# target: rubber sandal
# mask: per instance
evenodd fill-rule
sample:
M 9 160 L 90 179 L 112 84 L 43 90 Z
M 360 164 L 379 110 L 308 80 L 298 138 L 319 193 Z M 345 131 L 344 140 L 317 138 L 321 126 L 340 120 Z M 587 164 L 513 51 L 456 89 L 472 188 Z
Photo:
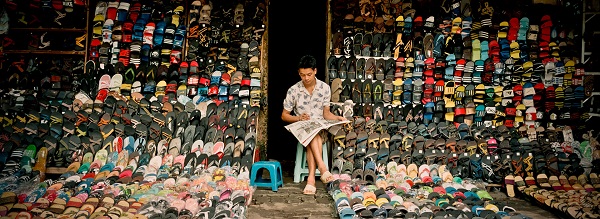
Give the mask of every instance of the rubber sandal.
M 308 195 L 314 195 L 316 192 L 316 187 L 313 185 L 307 184 L 304 189 L 303 192 L 303 194 Z
M 505 183 L 507 194 L 510 197 L 515 197 L 515 192 L 514 188 L 515 182 L 515 177 L 512 175 L 507 175 L 505 178 Z

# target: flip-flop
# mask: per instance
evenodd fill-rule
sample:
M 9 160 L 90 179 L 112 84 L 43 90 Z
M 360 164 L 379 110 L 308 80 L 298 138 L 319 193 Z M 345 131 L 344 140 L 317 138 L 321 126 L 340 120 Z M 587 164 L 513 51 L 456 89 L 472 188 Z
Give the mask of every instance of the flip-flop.
M 307 184 L 304 189 L 303 192 L 303 194 L 308 195 L 315 195 L 316 193 L 316 187 L 313 185 Z
M 418 166 L 414 163 L 410 163 L 412 164 L 408 165 L 406 171 L 407 169 L 407 175 L 413 179 L 417 177 L 418 175 Z
M 334 175 L 334 179 L 336 174 L 339 178 L 339 175 L 340 173 L 341 175 L 344 164 L 344 160 L 340 158 L 339 158 L 334 161 L 331 173 Z
M 514 188 L 515 182 L 515 177 L 511 174 L 512 175 L 507 175 L 505 178 L 505 183 L 507 194 L 510 197 L 515 197 L 515 192 Z
M 333 181 L 334 180 L 335 180 L 332 174 L 330 173 L 332 172 L 327 171 L 321 175 L 320 178 L 322 182 L 326 184 Z

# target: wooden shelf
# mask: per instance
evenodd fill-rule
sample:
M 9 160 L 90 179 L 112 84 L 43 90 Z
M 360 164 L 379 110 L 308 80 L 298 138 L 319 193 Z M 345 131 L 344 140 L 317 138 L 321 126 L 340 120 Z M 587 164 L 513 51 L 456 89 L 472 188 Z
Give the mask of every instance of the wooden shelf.
M 46 174 L 62 174 L 66 172 L 67 170 L 67 168 L 63 167 L 47 167 L 46 170 Z
M 68 28 L 10 28 L 11 31 L 31 31 L 50 32 L 80 32 L 84 33 L 87 32 L 86 29 Z
M 12 54 L 39 54 L 58 55 L 84 55 L 87 53 L 84 51 L 67 51 L 47 50 L 4 50 L 3 53 Z

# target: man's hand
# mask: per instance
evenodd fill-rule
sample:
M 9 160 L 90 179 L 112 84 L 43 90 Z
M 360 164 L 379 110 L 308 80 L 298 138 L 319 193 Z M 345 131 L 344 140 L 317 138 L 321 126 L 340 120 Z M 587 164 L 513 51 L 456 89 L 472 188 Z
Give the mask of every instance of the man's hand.
M 336 120 L 337 119 L 339 121 L 343 121 L 347 120 L 345 117 L 341 116 L 337 116 Z
M 304 113 L 300 115 L 300 120 L 302 121 L 306 120 L 310 120 L 310 116 L 306 113 Z

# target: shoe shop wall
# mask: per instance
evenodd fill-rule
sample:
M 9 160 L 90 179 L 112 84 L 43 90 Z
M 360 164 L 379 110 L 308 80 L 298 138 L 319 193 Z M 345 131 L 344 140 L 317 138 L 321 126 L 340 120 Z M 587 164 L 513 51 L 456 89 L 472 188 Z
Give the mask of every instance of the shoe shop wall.
M 328 13 L 339 14 L 345 13 L 352 8 L 352 3 L 357 1 L 348 0 L 345 8 L 331 8 L 331 12 L 327 12 L 327 5 L 332 1 L 305 0 L 307 1 L 271 1 L 269 6 L 268 27 L 269 36 L 268 59 L 269 78 L 268 103 L 269 107 L 268 122 L 267 158 L 271 159 L 286 160 L 295 158 L 295 144 L 289 143 L 297 140 L 283 126 L 288 125 L 280 120 L 280 114 L 283 108 L 282 104 L 287 89 L 299 80 L 296 73 L 296 65 L 298 60 L 302 55 L 309 54 L 315 56 L 318 62 L 318 69 L 317 78 L 326 81 L 326 69 L 325 65 L 326 55 L 329 51 L 327 47 Z M 531 1 L 504 0 L 502 1 L 492 1 L 493 7 L 507 16 L 514 16 L 507 13 L 527 14 L 533 17 L 540 17 L 554 8 L 549 5 L 533 4 Z M 448 8 L 451 1 L 437 0 L 412 0 L 413 8 L 425 14 L 439 14 Z M 479 5 L 479 0 L 463 1 L 474 5 Z M 508 10 L 503 6 L 514 8 L 520 8 L 523 10 Z M 579 25 L 575 19 L 579 16 L 574 16 L 571 23 Z M 336 26 L 335 20 L 331 22 L 331 27 Z
M 284 128 L 285 124 L 280 117 L 286 92 L 289 87 L 300 80 L 296 68 L 298 59 L 305 54 L 312 54 L 317 60 L 317 78 L 324 81 L 325 77 L 326 30 L 327 6 L 327 1 L 311 0 L 302 1 L 271 1 L 269 7 L 268 25 L 269 41 L 268 57 L 269 61 L 269 84 L 268 95 L 269 113 L 267 149 L 267 159 L 291 160 L 295 159 L 296 138 Z

